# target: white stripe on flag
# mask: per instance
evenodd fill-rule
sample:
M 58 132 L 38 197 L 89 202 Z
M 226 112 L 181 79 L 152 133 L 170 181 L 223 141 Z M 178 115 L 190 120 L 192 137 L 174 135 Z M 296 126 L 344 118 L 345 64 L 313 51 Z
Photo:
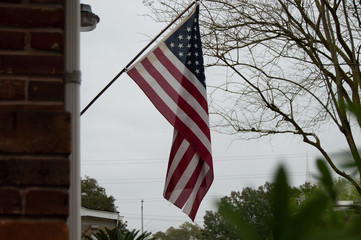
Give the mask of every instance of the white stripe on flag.
M 162 100 L 179 119 L 192 131 L 207 149 L 210 154 L 211 152 L 211 144 L 208 138 L 199 127 L 198 125 L 193 123 L 191 116 L 189 116 L 180 108 L 178 106 L 173 100 L 162 88 L 158 83 L 147 71 L 141 64 L 140 64 L 135 66 L 140 75 L 147 81 L 152 88 Z M 151 54 L 151 58 L 147 58 L 154 63 L 154 58 L 156 58 L 152 52 Z M 162 75 L 164 73 L 160 72 Z
M 196 151 L 191 160 L 187 166 L 186 170 L 184 171 L 182 175 L 179 179 L 169 199 L 169 201 L 175 203 L 181 193 L 184 191 L 185 187 L 193 173 L 197 166 L 200 158 L 198 152 L 197 154 Z
M 184 212 L 188 215 L 189 215 L 191 211 L 195 200 L 199 189 L 201 184 L 206 176 L 207 176 L 207 174 L 210 169 L 210 168 L 206 162 L 204 162 L 203 165 L 201 172 L 198 177 L 197 181 L 192 191 L 192 193 L 189 197 L 183 209 L 183 213 Z
M 202 95 L 204 98 L 205 99 L 207 100 L 206 90 L 205 88 L 200 82 L 196 76 L 185 66 L 184 65 L 168 48 L 164 42 L 163 43 L 159 45 L 159 47 L 167 58 L 172 61 L 172 62 L 179 71 L 181 71 L 184 76 L 192 82 L 192 83 Z
M 168 170 L 167 177 L 164 189 L 164 194 L 167 188 L 168 188 L 169 182 L 180 161 L 184 155 L 190 145 L 189 142 L 188 142 L 184 139 L 181 144 L 177 152 L 174 156 L 172 163 Z M 176 133 L 173 134 L 176 136 Z
M 195 98 L 175 79 L 163 65 L 162 63 L 157 60 L 153 61 L 153 57 L 152 59 L 148 59 L 152 61 L 152 65 L 162 74 L 164 78 L 168 80 L 168 82 L 177 93 L 181 95 L 184 100 L 199 114 L 202 119 L 207 125 L 209 128 L 209 118 L 208 114 Z M 173 54 L 173 58 L 170 58 L 170 56 L 166 56 L 174 63 L 174 59 L 176 59 L 179 61 Z M 183 70 L 177 69 L 179 70 L 183 72 L 185 71 Z M 194 85 L 194 81 L 191 81 L 193 85 Z M 198 79 L 197 82 L 199 83 Z

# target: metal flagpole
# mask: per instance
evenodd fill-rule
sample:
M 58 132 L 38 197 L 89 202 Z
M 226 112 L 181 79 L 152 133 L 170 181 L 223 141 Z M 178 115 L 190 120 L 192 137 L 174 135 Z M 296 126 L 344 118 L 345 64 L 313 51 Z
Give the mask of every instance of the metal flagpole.
M 143 234 L 144 233 L 143 224 L 143 202 L 144 202 L 142 198 L 141 203 L 141 233 Z
M 80 115 L 83 115 L 94 102 L 111 86 L 127 69 L 144 53 L 165 31 L 171 26 L 186 12 L 196 3 L 200 0 L 195 0 L 182 12 L 170 23 L 155 37 L 132 59 L 113 79 L 100 91 L 86 107 L 82 110 Z

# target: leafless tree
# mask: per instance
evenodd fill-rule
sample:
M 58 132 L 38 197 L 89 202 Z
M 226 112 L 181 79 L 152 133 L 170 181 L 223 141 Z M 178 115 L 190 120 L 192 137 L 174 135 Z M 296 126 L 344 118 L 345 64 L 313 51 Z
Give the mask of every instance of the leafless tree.
M 317 131 L 322 124 L 326 123 L 335 125 L 345 138 L 359 173 L 361 173 L 361 159 L 357 147 L 358 140 L 355 133 L 360 131 L 361 122 L 356 120 L 347 109 L 347 105 L 360 109 L 361 76 L 360 70 L 361 32 L 361 0 L 205 0 L 201 2 L 201 18 L 203 50 L 206 57 L 207 67 L 222 67 L 227 69 L 229 75 L 211 89 L 210 100 L 212 113 L 220 117 L 214 124 L 215 129 L 232 134 L 237 134 L 245 138 L 257 138 L 274 134 L 293 134 L 301 136 L 304 142 L 317 148 L 335 172 L 350 181 L 361 195 L 361 184 L 334 162 L 329 153 L 323 147 Z M 182 1 L 160 0 L 151 6 L 157 21 L 171 21 L 187 4 Z

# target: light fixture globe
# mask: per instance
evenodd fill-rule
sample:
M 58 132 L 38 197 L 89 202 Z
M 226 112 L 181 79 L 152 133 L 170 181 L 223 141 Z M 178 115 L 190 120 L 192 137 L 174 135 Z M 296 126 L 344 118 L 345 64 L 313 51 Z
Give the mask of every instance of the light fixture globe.
M 80 31 L 83 32 L 87 32 L 91 31 L 95 29 L 100 20 L 99 16 L 98 16 L 92 12 L 91 6 L 87 4 L 81 4 L 81 26 Z

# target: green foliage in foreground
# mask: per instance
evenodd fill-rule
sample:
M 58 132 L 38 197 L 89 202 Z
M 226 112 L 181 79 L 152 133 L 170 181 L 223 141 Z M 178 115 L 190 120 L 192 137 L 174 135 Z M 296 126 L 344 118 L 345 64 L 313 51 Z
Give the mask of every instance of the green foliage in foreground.
M 274 205 L 270 239 L 277 240 L 314 240 L 333 240 L 337 240 L 341 239 L 346 240 L 361 239 L 361 231 L 360 227 L 361 221 L 361 216 L 356 209 L 350 213 L 335 210 L 334 208 L 336 201 L 336 192 L 333 180 L 329 171 L 326 165 L 323 161 L 318 161 L 317 165 L 320 172 L 319 180 L 322 187 L 314 193 L 298 206 L 291 201 L 289 187 L 284 169 L 280 168 L 277 173 L 273 198 Z M 224 203 L 220 203 L 219 210 L 221 217 L 225 219 L 226 225 L 234 232 L 238 239 L 257 240 L 263 239 L 256 230 L 244 216 L 235 211 L 230 204 Z

